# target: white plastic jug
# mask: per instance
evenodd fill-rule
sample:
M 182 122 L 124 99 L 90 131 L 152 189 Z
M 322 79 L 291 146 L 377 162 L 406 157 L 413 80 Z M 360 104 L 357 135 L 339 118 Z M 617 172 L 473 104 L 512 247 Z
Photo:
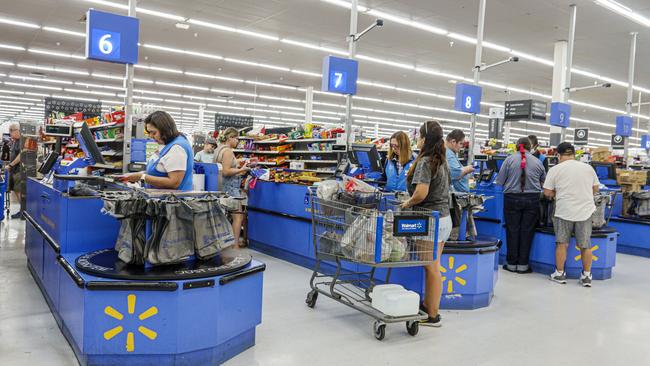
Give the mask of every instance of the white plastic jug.
M 391 286 L 389 287 L 380 288 L 377 292 L 377 285 L 371 294 L 372 302 L 372 306 L 386 315 L 396 317 L 413 315 L 418 314 L 420 298 L 418 294 L 412 291 L 405 290 L 402 286 L 396 285 L 381 285 L 384 286 Z

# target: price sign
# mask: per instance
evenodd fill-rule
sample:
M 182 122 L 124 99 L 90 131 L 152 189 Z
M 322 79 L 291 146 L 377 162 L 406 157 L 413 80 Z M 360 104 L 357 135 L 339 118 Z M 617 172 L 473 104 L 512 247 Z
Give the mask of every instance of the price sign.
M 576 128 L 574 132 L 574 143 L 577 145 L 586 145 L 588 144 L 589 134 L 589 129 L 587 128 Z
M 87 13 L 86 26 L 86 58 L 95 60 L 126 64 L 137 64 L 138 58 L 139 19 L 90 9 Z
M 625 143 L 625 137 L 617 134 L 613 134 L 611 138 L 611 145 L 613 149 L 624 149 Z
M 100 102 L 88 102 L 76 100 L 46 97 L 44 100 L 44 109 L 46 118 L 60 119 L 66 116 L 81 112 L 83 114 L 83 118 L 89 118 L 99 116 L 101 115 L 101 108 L 102 106 Z
M 482 88 L 478 86 L 470 84 L 458 83 L 460 84 L 456 84 L 456 91 L 455 98 L 454 109 L 461 112 L 476 114 L 480 113 L 482 90 Z
M 215 130 L 217 131 L 222 130 L 229 127 L 240 129 L 253 126 L 254 118 L 251 116 L 241 116 L 216 113 L 215 116 Z
M 341 58 L 332 56 L 326 56 L 323 61 L 322 82 L 322 91 L 342 94 L 355 95 L 357 90 L 358 65 L 358 61 L 350 59 Z

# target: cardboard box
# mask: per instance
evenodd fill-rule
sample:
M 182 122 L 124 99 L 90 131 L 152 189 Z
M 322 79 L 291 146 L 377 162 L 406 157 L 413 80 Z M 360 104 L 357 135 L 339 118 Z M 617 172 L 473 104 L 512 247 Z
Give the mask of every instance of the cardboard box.
M 647 171 L 643 170 L 639 171 L 617 169 L 617 183 L 620 185 L 628 184 L 626 185 L 645 185 L 647 181 L 648 176 Z
M 593 149 L 591 152 L 592 161 L 599 162 L 608 162 L 611 156 L 611 154 L 608 147 L 599 147 L 599 148 Z

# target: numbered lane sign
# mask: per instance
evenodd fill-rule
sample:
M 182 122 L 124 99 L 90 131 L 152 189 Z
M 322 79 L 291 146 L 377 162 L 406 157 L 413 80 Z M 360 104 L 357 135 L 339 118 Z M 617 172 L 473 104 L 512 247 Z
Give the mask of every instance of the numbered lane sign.
M 341 58 L 332 56 L 326 56 L 323 61 L 322 80 L 322 91 L 329 92 L 352 95 L 356 94 L 357 88 L 358 61 L 350 59 Z
M 481 104 L 482 88 L 478 86 L 470 84 L 458 83 L 460 84 L 456 84 L 456 91 L 454 109 L 458 111 L 469 113 L 476 114 L 480 113 Z
M 98 11 L 92 9 L 87 12 L 86 33 L 86 58 L 95 60 L 126 64 L 137 64 L 138 58 L 139 20 L 136 18 Z
M 556 126 L 565 128 L 570 126 L 570 121 L 571 107 L 569 104 L 557 102 L 553 102 L 551 105 L 550 119 L 549 121 L 552 126 Z
M 643 135 L 641 138 L 641 148 L 643 148 L 650 151 L 650 135 Z
M 625 137 L 630 137 L 632 134 L 633 123 L 633 119 L 629 116 L 617 116 L 616 119 L 616 134 Z

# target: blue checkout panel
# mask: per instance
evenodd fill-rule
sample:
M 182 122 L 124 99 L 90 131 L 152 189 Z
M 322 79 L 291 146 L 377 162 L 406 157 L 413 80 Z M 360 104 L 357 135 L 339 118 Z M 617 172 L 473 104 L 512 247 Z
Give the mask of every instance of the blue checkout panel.
M 313 242 L 310 208 L 310 199 L 308 187 L 294 184 L 258 181 L 256 187 L 249 192 L 248 211 L 248 237 L 252 248 L 310 269 L 315 267 L 315 250 Z M 446 272 L 441 307 L 448 309 L 474 309 L 488 306 L 493 296 L 494 286 L 497 279 L 498 257 L 497 248 L 463 248 L 455 250 L 448 248 L 442 256 L 441 265 Z M 424 276 L 422 267 L 393 269 L 389 282 L 400 284 L 407 288 L 422 294 L 424 290 Z M 348 270 L 358 272 L 370 270 L 364 266 L 343 261 L 343 267 Z M 376 276 L 379 281 L 385 279 L 386 269 L 378 269 Z M 305 278 L 305 289 L 307 292 L 309 279 Z M 328 264 L 321 264 L 322 268 L 328 268 Z
M 80 255 L 93 251 L 113 247 L 119 230 L 119 221 L 100 212 L 102 201 L 93 197 L 71 197 L 33 179 L 27 181 L 26 229 L 25 248 L 29 269 L 42 292 L 59 327 L 71 346 L 81 365 L 213 365 L 221 363 L 255 345 L 255 328 L 261 321 L 263 269 L 264 264 L 253 260 L 248 267 L 238 272 L 223 275 L 190 280 L 145 281 L 108 279 L 84 273 L 76 269 L 75 262 Z

